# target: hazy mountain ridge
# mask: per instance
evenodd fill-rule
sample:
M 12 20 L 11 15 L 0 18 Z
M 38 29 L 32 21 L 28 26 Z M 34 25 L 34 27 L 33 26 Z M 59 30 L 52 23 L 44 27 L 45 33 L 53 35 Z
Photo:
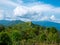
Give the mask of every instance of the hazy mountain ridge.
M 6 20 L 0 20 L 0 25 L 8 26 L 11 25 L 17 24 L 22 22 L 23 21 L 17 20 L 12 21 Z
M 59 30 L 60 30 L 60 23 L 58 23 L 47 21 L 33 21 L 33 23 L 39 25 L 49 27 L 54 27 Z
M 48 27 L 54 27 L 59 30 L 60 30 L 60 23 L 58 23 L 47 21 L 32 21 L 33 24 L 35 24 Z M 0 20 L 0 25 L 9 26 L 9 25 L 13 25 L 24 22 L 20 20 L 8 21 L 10 20 Z

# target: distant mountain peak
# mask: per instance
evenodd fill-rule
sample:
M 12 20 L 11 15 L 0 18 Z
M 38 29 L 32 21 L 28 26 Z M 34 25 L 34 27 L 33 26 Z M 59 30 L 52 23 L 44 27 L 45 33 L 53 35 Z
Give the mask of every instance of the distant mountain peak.
M 60 23 L 57 23 L 49 21 L 33 21 L 33 23 L 39 25 L 49 27 L 54 27 L 59 30 L 60 30 Z

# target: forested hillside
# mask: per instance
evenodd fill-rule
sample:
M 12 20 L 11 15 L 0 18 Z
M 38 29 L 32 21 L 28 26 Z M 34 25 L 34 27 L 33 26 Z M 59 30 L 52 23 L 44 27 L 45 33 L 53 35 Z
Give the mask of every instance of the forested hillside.
M 60 33 L 56 28 L 52 27 L 49 28 L 40 26 L 41 25 L 36 25 L 31 22 L 25 22 L 17 24 L 13 25 L 9 25 L 11 26 L 6 27 L 2 25 L 0 25 L 0 45 L 60 45 L 60 34 L 59 36 Z

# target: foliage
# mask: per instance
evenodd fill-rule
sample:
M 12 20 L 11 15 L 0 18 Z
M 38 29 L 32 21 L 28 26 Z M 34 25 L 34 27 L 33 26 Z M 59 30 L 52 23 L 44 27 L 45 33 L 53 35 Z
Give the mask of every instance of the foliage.
M 49 28 L 40 26 L 38 25 L 36 25 L 31 22 L 24 22 L 26 23 L 22 23 L 14 25 L 8 26 L 9 27 L 0 26 L 0 45 L 40 45 L 40 43 L 54 44 L 58 44 L 56 45 L 60 44 L 60 37 L 59 33 L 56 28 L 52 27 Z
M 8 34 L 9 33 L 3 32 L 1 32 L 0 35 L 0 45 L 12 45 L 12 43 L 11 39 Z

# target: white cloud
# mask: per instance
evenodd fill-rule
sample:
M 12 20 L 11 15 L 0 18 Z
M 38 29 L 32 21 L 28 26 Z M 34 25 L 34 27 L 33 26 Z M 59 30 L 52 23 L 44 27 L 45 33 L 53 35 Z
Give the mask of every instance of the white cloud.
M 4 10 L 0 10 L 0 20 L 2 20 L 4 16 Z
M 19 5 L 19 4 L 16 3 L 11 1 L 12 0 L 0 0 L 0 4 L 3 5 L 11 6 L 15 6 L 15 7 Z
M 15 9 L 14 10 L 14 14 L 17 15 L 21 16 L 26 14 L 28 11 L 27 7 L 23 6 L 20 6 Z
M 22 4 L 23 4 L 23 1 L 21 0 L 16 0 L 17 3 Z
M 55 16 L 53 15 L 49 18 L 52 20 L 56 20 Z
M 44 18 L 43 16 L 40 20 L 42 21 L 47 20 L 50 18 L 46 16 Z
M 17 15 L 21 15 L 22 17 L 22 14 L 32 13 L 36 13 L 34 12 L 39 13 L 46 11 L 48 11 L 52 10 L 53 7 L 51 5 L 41 4 L 42 5 L 37 4 L 32 6 L 27 6 L 21 5 L 15 8 L 14 10 L 14 14 Z
M 54 8 L 53 11 L 55 13 L 60 13 L 60 7 L 56 8 Z
M 55 17 L 55 15 L 53 15 L 50 17 L 51 21 L 55 22 L 60 23 L 60 19 Z
M 11 0 L 0 0 L 0 4 L 7 5 L 7 6 L 11 6 L 12 7 L 13 6 L 13 7 L 17 7 L 15 9 L 14 8 L 12 13 L 8 13 L 5 15 L 10 18 L 11 20 L 18 20 L 18 18 L 16 18 L 17 16 L 25 16 L 26 17 L 26 16 L 30 16 L 30 18 L 28 20 L 32 20 L 32 21 L 42 21 L 42 20 L 50 20 L 51 19 L 53 21 L 57 22 L 57 21 L 59 22 L 60 21 L 60 18 L 59 19 L 56 17 L 58 13 L 60 15 L 60 7 L 57 8 L 57 7 L 54 7 L 55 6 L 49 5 L 49 4 L 39 3 L 39 2 L 34 2 L 29 4 L 27 3 L 25 6 L 22 0 L 16 0 L 17 2 L 15 2 Z M 21 20 L 27 21 L 27 18 L 20 18 Z M 0 15 L 1 18 L 3 18 L 3 15 L 4 13 L 0 13 L 2 15 Z M 35 13 L 37 13 L 36 16 Z M 14 14 L 11 14 L 14 13 Z M 43 13 L 41 14 L 41 13 Z M 8 15 L 8 14 L 10 14 Z M 32 14 L 30 15 L 30 14 Z M 11 15 L 13 15 L 11 16 Z M 9 9 L 9 8 L 8 9 Z M 28 15 L 27 15 L 28 14 Z M 26 15 L 26 16 L 25 16 Z M 8 19 L 8 18 L 7 19 Z
M 60 7 L 58 8 L 51 5 L 48 5 L 48 4 L 36 4 L 36 5 L 34 5 L 32 4 L 33 6 L 30 5 L 30 6 L 25 6 L 24 5 L 23 6 L 21 5 L 15 8 L 14 10 L 14 13 L 16 16 L 23 16 L 29 13 L 29 14 L 32 14 L 32 15 L 29 15 L 31 20 L 36 21 L 40 20 L 41 22 L 42 20 L 50 20 L 50 19 L 54 22 L 54 21 L 57 21 L 55 16 L 59 13 L 60 14 Z M 34 13 L 38 13 L 35 16 Z M 42 15 L 41 13 L 43 13 Z M 41 16 L 40 16 L 41 15 Z M 40 17 L 40 18 L 39 18 Z
M 25 22 L 27 22 L 32 21 L 30 19 L 26 18 L 19 18 L 19 20 L 21 20 Z

